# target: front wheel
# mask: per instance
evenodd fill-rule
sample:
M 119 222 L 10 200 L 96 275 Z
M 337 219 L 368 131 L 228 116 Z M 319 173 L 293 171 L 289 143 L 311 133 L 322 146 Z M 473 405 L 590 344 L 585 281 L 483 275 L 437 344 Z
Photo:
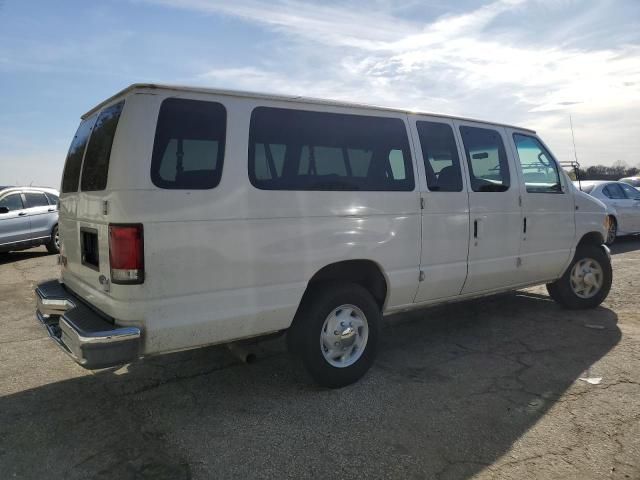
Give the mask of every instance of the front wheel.
M 602 246 L 591 245 L 578 248 L 571 264 L 561 278 L 554 282 L 547 285 L 547 289 L 551 297 L 565 308 L 574 309 L 580 309 L 595 308 L 603 302 L 609 293 L 612 282 L 612 270 L 609 257 Z
M 360 285 L 347 283 L 336 285 L 316 285 L 319 291 L 311 294 L 300 307 L 293 324 L 288 334 L 288 345 L 293 354 L 299 357 L 308 372 L 315 382 L 324 387 L 339 388 L 356 382 L 369 370 L 377 353 L 377 347 L 382 314 L 379 307 L 370 293 Z

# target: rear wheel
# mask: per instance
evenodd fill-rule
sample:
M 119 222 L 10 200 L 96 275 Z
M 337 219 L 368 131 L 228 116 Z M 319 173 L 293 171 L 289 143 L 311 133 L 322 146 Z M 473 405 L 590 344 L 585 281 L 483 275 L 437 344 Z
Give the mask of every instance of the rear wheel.
M 616 217 L 610 216 L 608 217 L 609 221 L 609 226 L 607 232 L 606 245 L 612 245 L 615 241 L 617 234 L 617 222 L 615 218 Z
M 289 331 L 287 340 L 292 353 L 300 358 L 307 371 L 317 384 L 331 388 L 339 388 L 356 382 L 367 372 L 375 359 L 381 322 L 381 311 L 371 294 L 360 285 L 346 283 L 331 286 L 324 284 L 318 285 L 319 291 L 311 295 L 301 306 Z
M 555 282 L 547 284 L 547 289 L 551 297 L 565 308 L 576 309 L 594 308 L 602 303 L 610 291 L 612 280 L 612 270 L 610 260 L 603 248 L 595 245 L 590 245 L 578 248 L 571 264 L 562 277 Z
M 57 224 L 52 228 L 51 238 L 47 244 L 45 245 L 49 253 L 59 253 L 60 249 L 60 242 L 58 226 Z

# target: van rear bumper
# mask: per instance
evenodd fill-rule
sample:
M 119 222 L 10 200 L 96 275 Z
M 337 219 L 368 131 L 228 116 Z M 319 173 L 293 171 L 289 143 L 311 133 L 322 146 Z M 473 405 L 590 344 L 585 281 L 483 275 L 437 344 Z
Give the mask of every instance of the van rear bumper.
M 88 369 L 105 368 L 131 362 L 140 356 L 141 340 L 141 332 L 139 328 L 131 327 L 118 327 L 109 319 L 92 309 L 55 279 L 38 285 L 35 290 L 37 305 L 36 316 L 46 329 L 49 335 L 61 348 L 79 364 Z

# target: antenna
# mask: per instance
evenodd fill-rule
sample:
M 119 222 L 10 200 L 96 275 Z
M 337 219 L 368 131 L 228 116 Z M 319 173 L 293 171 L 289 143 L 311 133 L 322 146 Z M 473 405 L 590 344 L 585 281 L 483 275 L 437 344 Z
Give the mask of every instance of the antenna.
M 575 163 L 575 170 L 576 178 L 578 182 L 579 186 L 579 189 L 582 190 L 581 185 L 580 172 L 576 149 L 574 131 L 572 121 L 572 117 L 570 114 L 570 128 L 571 130 L 573 147 Z
M 577 164 L 578 162 L 576 149 L 575 140 L 574 131 L 572 123 L 572 117 L 570 114 L 570 125 L 572 136 L 572 140 L 574 153 L 574 157 Z

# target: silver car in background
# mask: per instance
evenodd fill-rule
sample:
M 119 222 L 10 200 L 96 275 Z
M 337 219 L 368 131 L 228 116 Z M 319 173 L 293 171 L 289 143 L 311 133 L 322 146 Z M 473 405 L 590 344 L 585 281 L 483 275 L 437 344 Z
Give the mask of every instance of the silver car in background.
M 58 216 L 58 191 L 54 189 L 37 187 L 0 187 L 0 253 L 30 248 L 35 246 L 44 245 L 50 253 L 59 253 Z
M 640 233 L 640 191 L 626 183 L 619 181 L 582 181 L 580 182 L 574 182 L 575 186 L 583 191 L 600 200 L 606 205 L 608 216 L 608 232 L 606 242 L 609 246 L 615 241 L 616 237 L 626 235 Z

